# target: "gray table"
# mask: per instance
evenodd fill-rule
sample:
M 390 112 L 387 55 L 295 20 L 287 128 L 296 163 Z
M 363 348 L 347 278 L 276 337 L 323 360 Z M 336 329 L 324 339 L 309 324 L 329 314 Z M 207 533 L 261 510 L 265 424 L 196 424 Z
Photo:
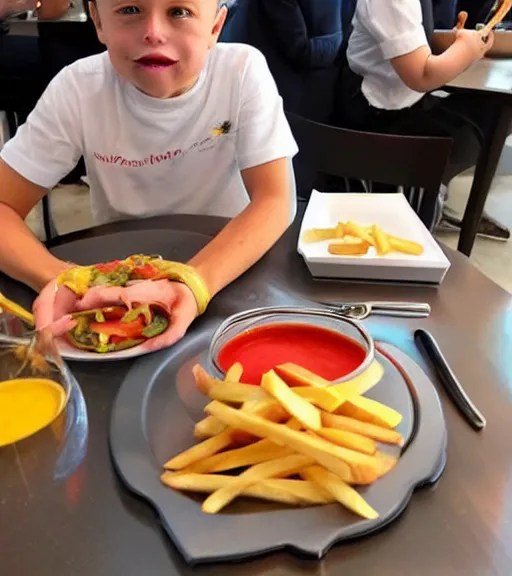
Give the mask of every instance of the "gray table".
M 489 117 L 489 129 L 484 136 L 484 140 L 478 158 L 475 170 L 475 174 L 469 197 L 464 214 L 458 246 L 458 251 L 470 256 L 475 239 L 478 224 L 482 215 L 487 197 L 510 129 L 512 118 L 512 58 L 496 59 L 486 58 L 474 64 L 454 80 L 445 86 L 446 90 L 456 92 L 468 92 L 475 96 L 481 97 L 482 106 L 487 109 Z
M 432 316 L 427 320 L 370 319 L 366 325 L 376 338 L 396 344 L 420 362 L 411 335 L 419 321 L 434 333 L 456 373 L 488 420 L 488 428 L 480 435 L 471 430 L 441 392 L 449 434 L 447 469 L 436 487 L 416 492 L 405 514 L 386 530 L 370 538 L 332 549 L 322 562 L 306 561 L 281 553 L 238 564 L 209 566 L 193 569 L 186 566 L 161 527 L 153 509 L 122 486 L 113 469 L 108 448 L 110 410 L 117 391 L 130 367 L 130 362 L 93 364 L 73 363 L 72 368 L 81 385 L 87 402 L 89 426 L 88 448 L 85 460 L 71 478 L 61 483 L 51 481 L 53 450 L 43 445 L 40 450 L 0 448 L 0 553 L 2 574 L 30 576 L 176 576 L 203 575 L 212 576 L 290 576 L 294 575 L 421 576 L 511 576 L 512 567 L 512 452 L 510 445 L 510 420 L 512 413 L 511 357 L 512 343 L 512 297 L 476 270 L 461 254 L 446 250 L 453 265 L 440 289 L 347 284 L 312 280 L 296 250 L 298 222 L 255 267 L 226 290 L 223 300 L 229 304 L 230 292 L 254 287 L 254 298 L 246 306 L 256 305 L 260 292 L 279 287 L 310 298 L 335 299 L 370 298 L 427 301 L 432 305 Z M 137 251 L 159 252 L 172 255 L 180 251 L 185 257 L 218 231 L 225 222 L 218 218 L 174 216 L 110 225 L 61 238 L 55 250 L 60 256 L 84 263 Z M 31 298 L 30 292 L 4 277 L 0 279 L 0 290 L 28 305 Z M 191 237 L 179 231 L 196 232 Z

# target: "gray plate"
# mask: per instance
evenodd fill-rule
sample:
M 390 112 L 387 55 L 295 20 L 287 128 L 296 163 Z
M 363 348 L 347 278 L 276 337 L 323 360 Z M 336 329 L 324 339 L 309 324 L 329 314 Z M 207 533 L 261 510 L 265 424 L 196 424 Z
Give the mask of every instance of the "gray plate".
M 387 404 L 400 411 L 404 417 L 399 429 L 407 440 L 399 462 L 393 471 L 370 487 L 360 489 L 365 498 L 379 513 L 379 519 L 372 521 L 362 519 L 336 504 L 298 509 L 246 499 L 238 499 L 218 515 L 204 514 L 201 510 L 202 495 L 192 495 L 171 490 L 159 482 L 163 463 L 176 454 L 194 444 L 193 424 L 204 416 L 203 408 L 207 400 L 196 391 L 191 377 L 190 368 L 197 361 L 205 362 L 205 352 L 219 320 L 204 317 L 191 331 L 186 338 L 171 349 L 157 353 L 136 363 L 120 389 L 112 413 L 110 436 L 111 451 L 116 469 L 129 488 L 149 501 L 156 509 L 167 532 L 189 564 L 242 559 L 284 548 L 299 554 L 321 558 L 336 543 L 369 534 L 383 527 L 398 517 L 408 503 L 415 488 L 436 481 L 445 467 L 446 429 L 440 401 L 433 384 L 417 364 L 397 348 L 387 344 L 381 347 L 402 365 L 413 384 L 410 388 L 396 368 L 380 354 L 379 359 L 385 367 L 384 379 L 367 395 Z

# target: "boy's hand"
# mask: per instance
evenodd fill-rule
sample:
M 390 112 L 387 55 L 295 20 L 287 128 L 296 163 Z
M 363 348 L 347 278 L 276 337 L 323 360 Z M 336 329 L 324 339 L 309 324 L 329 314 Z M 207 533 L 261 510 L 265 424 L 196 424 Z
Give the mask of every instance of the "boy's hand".
M 135 283 L 126 287 L 96 287 L 89 289 L 82 299 L 76 303 L 76 310 L 86 310 L 118 304 L 123 304 L 130 306 L 134 303 L 157 303 L 170 311 L 170 325 L 168 330 L 162 334 L 145 342 L 141 347 L 152 351 L 171 346 L 183 337 L 190 325 L 196 317 L 198 312 L 195 298 L 192 292 L 185 284 L 166 280 L 153 281 L 149 280 Z
M 464 46 L 470 57 L 473 61 L 479 60 L 492 48 L 494 41 L 494 33 L 490 32 L 486 38 L 481 31 L 461 29 L 456 31 L 456 42 Z
M 36 329 L 40 330 L 50 325 L 54 336 L 59 336 L 65 333 L 74 327 L 75 321 L 71 318 L 70 313 L 76 310 L 78 298 L 74 292 L 64 286 L 58 286 L 56 278 L 46 285 L 35 300 L 32 308 L 35 319 Z

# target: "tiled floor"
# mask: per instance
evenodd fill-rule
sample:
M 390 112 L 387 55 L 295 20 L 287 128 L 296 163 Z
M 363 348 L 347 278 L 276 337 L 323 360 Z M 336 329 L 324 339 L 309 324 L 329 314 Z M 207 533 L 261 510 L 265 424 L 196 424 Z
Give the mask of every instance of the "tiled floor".
M 55 189 L 51 194 L 51 202 L 52 210 L 59 233 L 65 233 L 92 226 L 88 190 L 87 186 L 67 186 Z M 483 239 L 477 239 L 471 258 L 473 264 L 489 277 L 512 294 L 512 241 L 506 242 L 499 242 Z M 508 226 L 512 229 L 512 175 L 498 175 L 495 179 L 487 205 L 487 212 Z M 472 174 L 467 174 L 454 179 L 450 187 L 449 202 L 450 207 L 460 213 L 463 211 L 472 180 Z M 40 208 L 36 208 L 27 219 L 30 226 L 39 237 L 43 237 Z M 452 233 L 439 233 L 439 239 L 451 247 L 456 248 L 457 242 L 457 235 Z

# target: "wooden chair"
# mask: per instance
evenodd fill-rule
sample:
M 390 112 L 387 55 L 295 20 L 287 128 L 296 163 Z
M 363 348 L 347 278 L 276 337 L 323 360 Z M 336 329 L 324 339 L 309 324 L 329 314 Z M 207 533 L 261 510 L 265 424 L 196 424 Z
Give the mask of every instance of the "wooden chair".
M 418 137 L 372 133 L 355 131 L 318 123 L 287 112 L 288 120 L 300 150 L 294 161 L 299 165 L 307 164 L 309 168 L 319 174 L 332 176 L 347 180 L 364 181 L 367 192 L 371 190 L 371 183 L 376 183 L 392 185 L 403 189 L 411 204 L 429 230 L 434 228 L 439 211 L 438 194 L 453 142 L 450 138 L 434 137 Z M 298 196 L 307 197 L 316 183 L 303 183 L 297 182 Z

